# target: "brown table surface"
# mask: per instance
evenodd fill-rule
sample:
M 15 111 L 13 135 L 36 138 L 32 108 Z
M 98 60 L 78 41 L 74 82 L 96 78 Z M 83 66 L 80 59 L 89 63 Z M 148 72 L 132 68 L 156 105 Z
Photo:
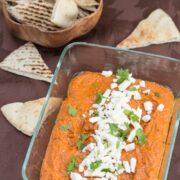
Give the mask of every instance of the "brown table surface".
M 139 0 L 105 0 L 103 14 L 101 19 L 97 26 L 87 35 L 75 40 L 78 41 L 83 41 L 106 45 L 115 45 L 129 34 L 140 20 L 147 16 L 151 11 L 157 8 L 162 8 L 172 17 L 179 29 L 180 29 L 180 4 L 179 0 Z M 21 179 L 21 169 L 22 165 L 30 140 L 31 139 L 21 133 L 8 123 L 0 112 L 0 180 L 17 180 Z M 48 84 L 43 82 L 38 81 L 15 75 L 4 71 L 0 71 L 0 106 L 8 103 L 20 101 L 25 101 L 45 96 L 48 88 Z M 8 55 L 12 51 L 21 45 L 26 43 L 12 36 L 8 30 L 1 13 L 0 14 L 0 61 Z M 164 55 L 180 59 L 180 43 L 170 43 L 172 44 L 155 45 L 144 48 L 138 49 L 146 52 L 150 52 Z M 176 142 L 170 169 L 169 178 L 171 180 L 180 179 L 180 131 L 179 131 Z M 62 48 L 52 50 L 38 46 L 39 50 L 49 67 L 54 71 Z

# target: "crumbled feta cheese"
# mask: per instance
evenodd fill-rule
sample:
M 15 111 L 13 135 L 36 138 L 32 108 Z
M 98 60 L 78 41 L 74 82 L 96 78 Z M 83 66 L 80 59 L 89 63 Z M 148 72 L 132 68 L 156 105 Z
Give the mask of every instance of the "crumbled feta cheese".
M 114 89 L 118 87 L 118 84 L 116 83 L 111 83 L 111 89 Z
M 113 72 L 111 71 L 102 71 L 102 75 L 106 77 L 108 77 L 112 76 Z
M 139 106 L 136 111 L 137 116 L 141 119 L 142 114 L 142 110 Z
M 147 89 L 142 92 L 145 94 L 150 94 L 150 89 Z
M 95 112 L 93 110 L 89 110 L 89 114 L 90 116 Z
M 131 172 L 130 166 L 128 161 L 123 161 L 123 165 L 126 172 L 129 173 Z
M 73 172 L 71 172 L 70 176 L 71 180 L 86 180 L 86 178 L 83 178 L 80 174 Z
M 87 150 L 90 151 L 94 149 L 96 145 L 95 143 L 91 143 L 89 144 L 85 147 L 83 148 L 82 152 L 86 152 Z
M 157 110 L 161 112 L 164 110 L 164 104 L 160 104 L 157 106 Z
M 131 84 L 131 82 L 127 80 L 125 80 L 125 81 L 121 83 L 118 87 L 120 91 L 123 91 L 127 89 Z
M 149 113 L 148 114 L 152 112 L 153 107 L 153 103 L 151 101 L 148 101 L 144 102 L 144 106 L 145 110 Z
M 101 120 L 101 118 L 99 117 L 92 117 L 88 120 L 92 123 L 95 123 Z
M 109 90 L 108 88 L 103 95 L 103 97 L 107 98 L 107 96 L 108 98 L 111 92 L 110 88 Z
M 141 96 L 139 92 L 137 91 L 135 92 L 134 93 L 134 99 L 137 100 L 141 100 Z
M 134 139 L 136 135 L 136 129 L 133 129 L 130 133 L 127 140 L 128 142 L 132 142 Z
M 151 116 L 149 115 L 144 115 L 142 118 L 143 121 L 145 122 L 149 122 L 151 120 Z
M 132 86 L 135 87 L 137 89 L 141 88 L 140 87 L 140 85 L 136 85 Z
M 140 81 L 140 86 L 142 87 L 146 87 L 145 81 L 141 80 L 143 81 Z
M 92 107 L 94 108 L 98 108 L 100 106 L 97 104 L 93 104 Z
M 113 180 L 117 180 L 117 177 L 115 176 L 111 173 L 107 172 L 106 175 L 107 180 L 110 180 L 108 179 Z
M 133 143 L 129 143 L 131 144 L 127 144 L 125 147 L 125 150 L 126 152 L 131 151 L 135 149 L 135 144 Z
M 113 79 L 113 82 L 116 83 L 118 79 Z
M 83 116 L 81 117 L 86 118 L 86 115 L 84 114 L 81 115 Z
M 130 162 L 131 172 L 135 173 L 136 166 L 137 162 L 136 158 L 131 158 Z

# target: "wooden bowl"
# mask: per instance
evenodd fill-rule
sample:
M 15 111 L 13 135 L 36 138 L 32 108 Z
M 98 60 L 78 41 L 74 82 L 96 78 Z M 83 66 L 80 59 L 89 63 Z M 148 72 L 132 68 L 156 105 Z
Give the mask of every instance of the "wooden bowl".
M 96 11 L 89 15 L 83 18 L 77 19 L 77 21 L 70 27 L 65 29 L 61 29 L 57 31 L 45 31 L 33 26 L 24 24 L 21 24 L 13 20 L 10 16 L 7 10 L 7 4 L 4 0 L 0 0 L 1 1 L 3 13 L 8 27 L 13 34 L 17 37 L 24 40 L 33 42 L 40 45 L 47 47 L 54 48 L 59 47 L 78 37 L 79 37 L 87 33 L 93 29 L 99 20 L 102 13 L 103 7 L 103 0 L 100 0 L 99 6 L 98 7 Z

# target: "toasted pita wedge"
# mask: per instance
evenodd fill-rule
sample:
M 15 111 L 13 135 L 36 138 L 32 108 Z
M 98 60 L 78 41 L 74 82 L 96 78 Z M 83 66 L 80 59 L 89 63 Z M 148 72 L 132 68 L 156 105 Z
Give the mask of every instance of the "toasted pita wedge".
M 20 102 L 13 103 L 2 106 L 1 110 L 3 114 L 9 122 L 10 123 L 16 128 L 20 131 L 29 136 L 32 136 L 35 126 L 36 127 L 38 120 L 45 98 L 41 98 L 36 100 L 30 101 L 24 103 Z M 61 100 L 62 99 L 53 97 L 49 99 L 48 107 L 43 118 L 44 119 L 60 107 Z
M 159 44 L 171 42 L 180 42 L 180 34 L 175 24 L 169 15 L 165 13 L 162 9 L 156 9 L 145 19 L 140 22 L 132 33 L 124 40 L 117 45 L 117 47 L 127 49 L 142 47 L 144 47 L 153 44 Z
M 33 79 L 40 80 L 44 81 L 51 82 L 53 75 L 51 71 L 45 63 L 35 46 L 31 43 L 29 42 L 24 45 L 20 47 L 14 51 L 8 56 L 0 63 L 0 68 L 6 71 L 8 71 L 12 73 L 28 77 Z

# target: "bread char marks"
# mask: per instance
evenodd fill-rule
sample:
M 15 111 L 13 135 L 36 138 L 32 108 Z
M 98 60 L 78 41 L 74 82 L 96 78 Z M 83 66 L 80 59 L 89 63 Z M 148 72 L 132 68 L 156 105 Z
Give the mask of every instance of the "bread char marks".
M 25 24 L 30 25 L 30 24 L 44 30 L 48 30 L 53 31 L 59 30 L 50 20 L 52 12 L 53 6 L 51 3 L 44 2 L 38 1 L 34 1 L 27 4 L 18 4 L 17 6 L 11 7 L 9 9 L 9 13 L 18 21 Z M 19 17 L 18 15 L 19 13 Z

